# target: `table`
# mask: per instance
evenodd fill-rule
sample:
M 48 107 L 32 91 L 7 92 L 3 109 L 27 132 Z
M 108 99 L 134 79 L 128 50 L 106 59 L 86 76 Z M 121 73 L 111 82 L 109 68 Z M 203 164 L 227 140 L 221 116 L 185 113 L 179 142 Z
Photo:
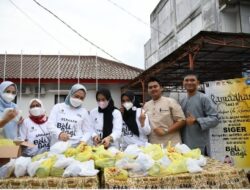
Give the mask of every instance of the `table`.
M 103 175 L 105 189 L 106 188 L 114 189 L 133 188 L 145 189 L 150 188 L 154 189 L 157 188 L 207 188 L 205 189 L 214 188 L 250 188 L 249 182 L 244 171 L 231 166 L 228 164 L 224 164 L 219 161 L 212 159 L 208 158 L 207 163 L 202 172 L 193 174 L 189 173 L 185 173 L 160 177 L 142 177 L 128 178 L 127 180 L 123 181 L 111 179 L 108 178 L 108 175 L 105 175 L 105 169 L 104 172 L 104 177 Z
M 98 176 L 93 176 L 95 177 L 69 177 L 71 178 L 53 177 L 42 178 L 32 177 L 34 178 L 28 177 L 14 178 L 0 179 L 0 189 L 28 189 L 26 188 L 33 189 L 39 189 L 46 188 L 44 189 L 59 188 L 76 188 L 81 189 L 79 188 L 86 189 L 98 189 L 99 187 L 99 183 Z

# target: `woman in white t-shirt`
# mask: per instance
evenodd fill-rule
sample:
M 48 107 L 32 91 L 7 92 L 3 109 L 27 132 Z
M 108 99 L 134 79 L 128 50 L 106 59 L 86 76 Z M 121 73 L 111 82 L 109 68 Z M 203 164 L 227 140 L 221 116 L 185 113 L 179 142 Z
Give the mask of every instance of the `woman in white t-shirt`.
M 23 152 L 24 157 L 25 156 L 34 156 L 41 153 L 48 151 L 49 151 L 51 138 L 46 126 L 47 124 L 47 117 L 45 114 L 45 110 L 43 106 L 42 101 L 38 99 L 32 99 L 29 104 L 29 117 L 25 119 L 21 126 L 19 128 L 19 134 L 20 138 L 24 140 L 34 144 L 35 146 L 36 147 L 29 148 L 25 148 Z
M 121 141 L 121 146 L 124 150 L 128 145 L 132 144 L 136 144 L 139 146 L 144 146 L 148 141 L 148 137 L 146 137 L 150 134 L 151 130 L 148 118 L 142 108 L 137 108 L 135 105 L 135 97 L 133 92 L 129 91 L 127 92 L 122 94 L 121 96 L 121 100 L 122 106 L 120 110 L 121 110 L 123 118 L 122 136 Z
M 74 140 L 74 144 L 83 143 L 87 143 L 91 136 L 92 130 L 89 115 L 86 109 L 82 107 L 84 99 L 85 99 L 87 91 L 83 85 L 79 84 L 72 85 L 72 87 L 67 97 L 66 98 L 64 103 L 58 103 L 53 107 L 49 116 L 48 123 L 48 129 L 52 136 L 52 145 L 59 140 L 65 141 L 70 140 Z
M 101 89 L 97 91 L 96 96 L 97 104 L 98 102 L 98 107 L 91 110 L 90 115 L 92 123 L 93 128 L 94 126 L 94 131 L 92 135 L 93 141 L 95 145 L 102 144 L 103 144 L 105 148 L 112 146 L 119 148 L 119 139 L 121 135 L 122 121 L 122 117 L 120 111 L 114 107 L 114 103 L 109 90 L 107 89 Z

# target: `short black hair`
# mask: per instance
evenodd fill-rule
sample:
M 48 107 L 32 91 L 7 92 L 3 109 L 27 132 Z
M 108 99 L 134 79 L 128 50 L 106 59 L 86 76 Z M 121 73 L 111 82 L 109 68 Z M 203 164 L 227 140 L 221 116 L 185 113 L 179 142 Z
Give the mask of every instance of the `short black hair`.
M 160 82 L 159 78 L 155 77 L 150 77 L 147 81 L 147 87 L 149 83 L 152 82 L 157 82 L 162 88 L 161 80 Z
M 196 71 L 190 70 L 185 73 L 183 78 L 184 78 L 190 75 L 193 76 L 195 76 L 198 81 L 199 79 L 199 75 L 195 72 Z

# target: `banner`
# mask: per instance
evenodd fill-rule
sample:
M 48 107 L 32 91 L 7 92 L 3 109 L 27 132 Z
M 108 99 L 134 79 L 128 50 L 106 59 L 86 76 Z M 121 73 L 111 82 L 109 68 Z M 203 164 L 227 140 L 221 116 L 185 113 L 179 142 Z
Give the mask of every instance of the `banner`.
M 211 156 L 214 158 L 246 170 L 250 170 L 250 86 L 248 83 L 249 79 L 245 78 L 241 78 L 239 79 L 235 79 L 209 82 L 205 83 L 205 93 L 211 98 L 212 102 L 216 105 L 219 115 L 220 122 L 218 126 L 210 130 L 210 136 Z

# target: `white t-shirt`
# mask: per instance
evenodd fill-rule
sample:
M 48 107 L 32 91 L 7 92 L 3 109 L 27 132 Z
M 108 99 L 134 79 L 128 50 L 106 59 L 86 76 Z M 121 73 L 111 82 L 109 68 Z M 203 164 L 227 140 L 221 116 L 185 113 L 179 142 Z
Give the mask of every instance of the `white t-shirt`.
M 113 139 L 113 144 L 112 142 L 110 146 L 114 146 L 118 148 L 119 148 L 119 138 L 121 137 L 122 125 L 122 116 L 119 110 L 115 109 L 114 109 L 112 113 L 113 117 L 113 129 L 111 135 Z M 94 130 L 94 131 L 92 134 L 92 138 L 96 136 L 100 136 L 102 140 L 103 134 L 103 124 L 104 126 L 103 117 L 104 117 L 103 113 L 98 112 L 98 108 L 93 108 L 95 109 L 91 110 L 90 115 L 91 120 Z
M 78 138 L 80 142 L 81 141 L 87 142 L 90 138 L 92 133 L 92 129 L 90 120 L 89 115 L 86 109 L 81 107 L 82 108 L 74 108 L 64 103 L 58 103 L 52 108 L 48 121 L 48 129 L 52 136 L 52 140 L 51 144 L 53 145 L 54 143 L 58 141 L 58 138 L 61 132 L 65 132 L 75 139 Z
M 151 128 L 149 124 L 148 116 L 146 114 L 145 124 L 144 122 L 144 127 L 141 127 L 140 120 L 139 120 L 141 113 L 141 108 L 137 108 L 136 111 L 136 122 L 138 127 L 139 133 L 139 138 L 137 135 L 133 134 L 131 130 L 128 127 L 124 121 L 123 120 L 122 132 L 121 145 L 124 150 L 128 145 L 132 144 L 136 144 L 139 146 L 143 146 L 148 142 L 148 138 L 147 135 L 149 135 L 151 131 Z
M 21 139 L 26 140 L 31 143 L 32 143 L 37 146 L 30 148 L 25 148 L 23 152 L 26 156 L 33 156 L 44 152 L 49 151 L 50 146 L 50 142 L 51 138 L 48 130 L 47 129 L 47 122 L 46 122 L 42 124 L 37 124 L 33 122 L 30 118 L 26 118 L 19 128 L 19 135 Z

